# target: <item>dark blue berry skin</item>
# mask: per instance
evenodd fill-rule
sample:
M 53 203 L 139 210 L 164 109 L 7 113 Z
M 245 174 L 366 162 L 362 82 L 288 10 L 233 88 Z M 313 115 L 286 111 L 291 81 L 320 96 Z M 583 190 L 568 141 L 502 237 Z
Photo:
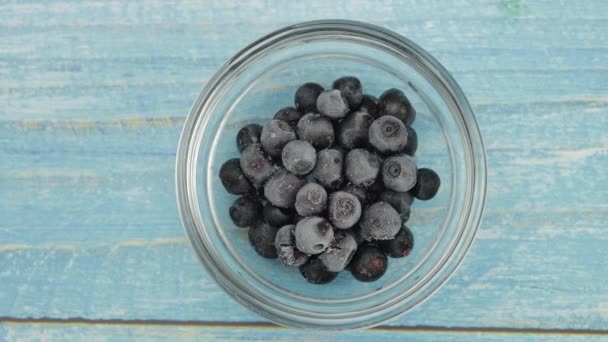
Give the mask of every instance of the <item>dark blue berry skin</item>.
M 240 163 L 240 167 L 244 175 L 250 179 L 254 187 L 258 188 L 262 186 L 266 180 L 272 176 L 277 169 L 276 167 L 263 151 L 261 145 L 257 143 L 254 143 L 245 148 L 241 154 Z
M 358 280 L 364 282 L 371 282 L 377 280 L 385 274 L 388 264 L 388 258 L 384 252 L 374 244 L 366 244 L 359 247 L 349 266 L 349 268 L 353 276 Z
M 366 112 L 372 116 L 372 117 L 377 118 L 379 117 L 379 110 L 377 102 L 378 101 L 376 97 L 369 95 L 363 95 L 361 103 L 358 109 L 359 111 L 363 111 Z
M 287 122 L 294 130 L 298 122 L 302 115 L 302 114 L 293 107 L 286 107 L 281 109 L 275 114 L 274 119 L 279 120 L 281 120 Z
M 326 91 L 320 94 L 317 100 L 317 108 L 320 113 L 334 120 L 338 120 L 345 117 L 350 110 L 347 99 L 344 96 L 340 91 L 335 89 Z
M 229 215 L 234 223 L 236 225 L 240 227 L 247 227 L 252 225 L 257 222 L 260 217 L 261 212 L 262 208 L 260 201 L 250 196 L 242 196 L 233 202 L 232 206 L 229 209 Z
M 367 186 L 371 185 L 375 181 L 380 169 L 380 163 L 376 155 L 364 149 L 352 149 L 345 157 L 344 162 L 344 173 L 350 182 L 356 185 Z
M 324 284 L 328 283 L 332 281 L 337 277 L 338 273 L 328 271 L 325 265 L 316 257 L 311 257 L 307 262 L 299 267 L 300 272 L 305 279 L 310 283 L 315 284 Z
M 412 127 L 408 126 L 406 127 L 407 133 L 407 142 L 405 146 L 402 150 L 402 152 L 408 155 L 413 157 L 415 154 L 417 150 L 418 144 L 418 140 L 416 130 Z
M 318 97 L 324 90 L 322 86 L 316 83 L 310 82 L 304 84 L 298 88 L 294 96 L 295 108 L 299 111 L 304 114 L 311 112 L 317 112 L 316 102 Z
M 342 188 L 342 191 L 349 193 L 355 196 L 359 201 L 362 207 L 364 207 L 369 203 L 368 199 L 368 191 L 365 187 L 359 186 L 357 186 L 351 183 L 348 183 L 347 185 Z M 375 201 L 375 198 L 374 198 L 371 202 Z
M 342 146 L 348 149 L 352 149 L 360 147 L 364 147 L 368 145 L 368 139 L 369 129 L 375 119 L 368 113 L 361 111 L 355 111 L 357 112 L 352 112 L 343 120 L 337 123 L 336 141 Z
M 398 154 L 387 158 L 383 161 L 381 174 L 385 187 L 388 189 L 399 192 L 404 192 L 408 191 L 414 187 L 417 181 L 416 166 L 415 159 L 409 156 L 402 154 Z
M 426 168 L 422 168 L 417 170 L 417 180 L 416 184 L 410 192 L 419 200 L 428 200 L 433 198 L 437 193 L 441 184 L 439 176 L 433 170 Z
M 297 139 L 294 129 L 286 122 L 279 120 L 270 120 L 264 127 L 261 133 L 260 142 L 265 152 L 274 159 L 280 160 L 283 147 L 289 142 Z
M 318 151 L 316 165 L 312 172 L 312 176 L 322 185 L 327 189 L 333 190 L 338 188 L 343 183 L 343 166 L 344 156 L 339 150 L 332 148 Z
M 248 146 L 254 143 L 260 143 L 260 137 L 263 127 L 257 124 L 249 124 L 240 129 L 237 135 L 236 141 L 239 152 L 241 152 Z
M 362 90 L 362 85 L 360 81 L 356 77 L 350 76 L 345 76 L 338 79 L 333 82 L 333 89 L 339 90 L 344 96 L 347 100 L 350 108 L 358 108 L 360 105 L 363 97 Z
M 386 189 L 382 180 L 379 176 L 378 179 L 368 187 L 367 188 L 367 203 L 373 203 L 377 201 L 380 197 L 381 193 L 386 190 Z
M 280 208 L 275 206 L 268 202 L 264 206 L 263 210 L 263 214 L 264 220 L 274 227 L 281 227 L 292 223 L 294 214 L 293 210 L 284 208 Z
M 250 228 L 248 232 L 249 241 L 259 255 L 265 258 L 274 259 L 278 257 L 275 245 L 275 237 L 278 229 L 272 226 L 267 223 L 262 221 L 258 221 L 252 226 Z
M 396 117 L 408 126 L 412 125 L 416 117 L 416 112 L 407 98 L 402 91 L 394 88 L 392 88 L 383 93 L 378 100 L 378 105 L 381 115 L 388 115 Z
M 316 151 L 310 143 L 302 140 L 293 140 L 285 145 L 281 155 L 284 168 L 297 175 L 305 175 L 312 171 L 316 163 L 317 156 L 316 155 Z
M 380 248 L 387 254 L 391 257 L 395 258 L 399 258 L 408 256 L 411 252 L 414 246 L 414 238 L 412 233 L 408 227 L 403 224 L 402 228 L 393 239 L 389 240 L 381 241 L 379 243 Z
M 240 166 L 240 162 L 238 158 L 234 158 L 227 161 L 221 166 L 219 173 L 219 177 L 226 191 L 232 194 L 240 195 L 248 193 L 252 191 L 253 189 L 252 185 L 243 173 Z
M 328 118 L 321 115 L 320 114 L 308 113 L 301 118 L 298 123 L 296 129 L 297 135 L 301 141 L 302 140 L 306 141 L 313 145 L 317 149 L 322 149 L 331 146 L 334 142 L 334 130 L 332 122 Z

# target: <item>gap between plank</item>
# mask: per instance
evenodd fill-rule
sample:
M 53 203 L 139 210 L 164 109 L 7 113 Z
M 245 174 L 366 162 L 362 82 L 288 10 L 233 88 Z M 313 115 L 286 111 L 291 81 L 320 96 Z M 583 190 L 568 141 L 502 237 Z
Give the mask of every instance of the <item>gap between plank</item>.
M 161 320 L 151 319 L 133 320 L 111 319 L 89 319 L 77 317 L 64 319 L 47 317 L 35 318 L 24 318 L 6 317 L 0 316 L 0 324 L 37 324 L 60 325 L 76 324 L 85 325 L 128 326 L 156 326 L 179 327 L 210 328 L 237 328 L 275 329 L 279 330 L 287 328 L 273 324 L 269 322 L 239 322 L 217 321 L 177 320 Z M 381 326 L 370 329 L 371 332 L 376 331 L 448 333 L 487 333 L 510 334 L 533 334 L 556 335 L 591 335 L 608 336 L 608 330 L 590 329 L 530 328 L 484 327 L 454 327 L 432 326 Z

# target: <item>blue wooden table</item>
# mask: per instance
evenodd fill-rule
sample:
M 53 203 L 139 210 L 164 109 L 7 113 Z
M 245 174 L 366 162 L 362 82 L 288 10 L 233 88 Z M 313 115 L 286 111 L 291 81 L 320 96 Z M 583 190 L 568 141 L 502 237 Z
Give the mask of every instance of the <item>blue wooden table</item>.
M 607 1 L 417 1 L 377 3 L 355 0 L 315 1 L 190 2 L 154 0 L 121 2 L 49 0 L 45 1 L 0 1 L 0 340 L 116 341 L 137 338 L 149 340 L 291 340 L 297 337 L 317 341 L 364 339 L 381 341 L 395 339 L 468 341 L 479 336 L 487 341 L 539 340 L 550 341 L 608 340 L 608 13 Z M 474 107 L 486 145 L 489 168 L 487 210 L 476 240 L 461 268 L 441 290 L 417 309 L 379 329 L 330 335 L 299 332 L 274 326 L 236 304 L 210 280 L 191 251 L 180 224 L 174 196 L 174 157 L 180 129 L 191 104 L 215 70 L 236 51 L 259 36 L 289 24 L 319 18 L 343 18 L 367 21 L 403 33 L 433 54 L 456 77 Z

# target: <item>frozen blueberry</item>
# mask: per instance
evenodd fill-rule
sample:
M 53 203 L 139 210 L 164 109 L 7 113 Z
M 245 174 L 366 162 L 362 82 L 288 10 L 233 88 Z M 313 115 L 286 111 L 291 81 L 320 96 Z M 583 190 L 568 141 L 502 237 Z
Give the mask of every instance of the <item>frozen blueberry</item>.
M 244 149 L 241 154 L 240 163 L 240 167 L 244 175 L 250 179 L 255 187 L 260 187 L 276 171 L 276 167 L 264 153 L 260 144 L 254 143 Z
M 328 271 L 326 267 L 319 259 L 315 257 L 311 257 L 307 262 L 299 267 L 300 272 L 305 279 L 310 283 L 315 284 L 324 284 L 328 283 L 332 281 L 337 277 L 338 273 Z
M 360 81 L 355 77 L 351 76 L 345 76 L 338 79 L 333 82 L 333 89 L 337 89 L 344 95 L 348 102 L 349 108 L 358 108 L 362 101 L 363 96 L 362 91 L 362 85 Z
M 236 141 L 239 152 L 241 152 L 248 146 L 254 143 L 259 143 L 261 134 L 263 127 L 257 124 L 248 124 L 240 129 L 237 135 Z
M 336 137 L 337 142 L 342 146 L 348 149 L 350 149 L 367 146 L 368 142 L 369 129 L 374 119 L 370 114 L 362 111 L 357 111 L 351 113 L 343 120 L 337 124 Z
M 349 193 L 355 196 L 359 201 L 362 207 L 366 206 L 368 202 L 368 193 L 367 189 L 361 186 L 357 186 L 351 183 L 348 183 L 344 188 L 343 186 L 342 191 Z
M 294 140 L 287 143 L 284 147 L 282 153 L 282 161 L 285 168 L 296 175 L 304 175 L 312 171 L 316 162 L 316 149 L 309 143 L 302 140 Z
M 357 249 L 357 243 L 354 237 L 348 232 L 343 230 L 335 232 L 334 239 L 328 248 L 322 253 L 318 255 L 319 260 L 321 260 L 328 270 L 332 272 L 338 272 L 344 269 L 352 259 Z
M 342 184 L 343 154 L 336 149 L 330 148 L 332 149 L 324 149 L 317 152 L 317 159 L 315 167 L 312 172 L 312 176 L 321 184 L 328 189 L 337 189 Z
M 341 191 L 337 191 L 330 196 L 328 207 L 328 218 L 336 228 L 345 229 L 352 227 L 358 222 L 361 215 L 362 209 L 360 202 L 356 196 L 347 192 Z
M 293 208 L 297 193 L 306 182 L 306 181 L 300 178 L 284 169 L 281 169 L 274 174 L 266 183 L 264 187 L 264 195 L 269 202 L 274 205 L 281 208 Z
M 317 108 L 320 113 L 323 114 L 332 119 L 340 119 L 346 116 L 349 111 L 349 108 L 347 100 L 342 93 L 338 90 L 334 90 L 323 91 L 317 98 Z
M 281 109 L 275 114 L 274 119 L 284 121 L 288 123 L 294 130 L 298 122 L 302 115 L 299 111 L 292 107 L 286 107 Z
M 352 274 L 358 281 L 369 282 L 374 281 L 383 276 L 386 271 L 388 264 L 388 259 L 385 253 L 378 247 L 372 244 L 366 244 L 359 247 L 349 266 Z
M 324 91 L 324 88 L 318 84 L 310 82 L 304 84 L 298 88 L 295 94 L 294 99 L 296 109 L 302 113 L 317 112 L 317 108 L 316 105 L 318 96 Z
M 238 158 L 234 158 L 227 161 L 221 166 L 219 173 L 219 177 L 223 185 L 227 192 L 238 195 L 245 194 L 249 192 L 253 189 L 250 183 L 243 173 L 240 166 L 240 162 Z
M 428 200 L 434 197 L 437 193 L 439 189 L 440 185 L 440 179 L 438 175 L 433 170 L 426 168 L 422 168 L 417 170 L 417 181 L 411 192 L 417 199 L 424 200 Z
M 380 165 L 378 159 L 375 155 L 364 149 L 353 149 L 346 155 L 344 163 L 345 165 L 345 176 L 355 185 L 368 186 L 374 182 L 379 173 Z
M 279 120 L 270 120 L 264 127 L 261 134 L 260 139 L 261 144 L 265 152 L 271 157 L 280 159 L 283 147 L 289 142 L 297 139 L 295 131 L 287 122 Z
M 358 109 L 359 111 L 363 111 L 369 113 L 372 117 L 377 118 L 379 115 L 379 111 L 377 103 L 377 98 L 373 96 L 369 95 L 363 95 L 361 103 L 359 108 Z
M 382 165 L 382 179 L 385 187 L 391 190 L 399 192 L 404 192 L 408 191 L 414 187 L 416 183 L 417 172 L 415 159 L 406 155 L 395 155 L 385 159 Z
M 275 238 L 275 247 L 280 261 L 289 266 L 299 266 L 305 263 L 308 259 L 308 255 L 298 250 L 295 245 L 295 225 L 285 225 L 277 231 Z
M 380 200 L 389 204 L 400 214 L 403 214 L 408 212 L 413 201 L 413 196 L 408 192 L 397 192 L 390 190 L 386 190 L 379 194 L 381 195 L 379 197 Z
M 262 221 L 259 221 L 249 229 L 248 232 L 249 241 L 259 255 L 263 257 L 273 259 L 277 258 L 277 252 L 275 246 L 275 239 L 277 228 L 270 226 L 269 224 Z
M 275 227 L 281 227 L 288 224 L 292 222 L 293 218 L 293 210 L 285 208 L 280 208 L 275 206 L 268 202 L 264 205 L 263 212 L 263 216 L 266 222 Z
M 407 131 L 407 142 L 405 146 L 403 147 L 402 152 L 408 155 L 413 157 L 415 154 L 417 150 L 418 145 L 418 141 L 417 134 L 414 128 L 413 128 L 409 126 L 406 127 Z
M 321 185 L 314 183 L 308 183 L 301 188 L 296 195 L 295 208 L 297 213 L 302 216 L 311 216 L 317 214 L 319 214 L 325 210 L 328 196 L 326 190 Z
M 401 90 L 392 88 L 383 93 L 378 100 L 378 105 L 381 115 L 389 115 L 397 118 L 402 121 L 406 125 L 412 125 L 416 117 L 416 112 L 407 98 Z
M 229 215 L 234 223 L 236 225 L 240 227 L 246 227 L 250 226 L 256 222 L 260 216 L 261 211 L 262 207 L 259 201 L 250 196 L 242 196 L 233 202 L 232 206 L 229 209 Z
M 295 234 L 296 240 L 296 245 L 299 250 L 310 255 L 314 254 L 318 254 L 324 251 L 329 245 L 333 239 L 334 234 L 332 225 L 325 219 L 320 217 L 312 216 L 310 217 L 305 217 L 296 224 Z
M 334 131 L 333 126 L 330 120 L 318 114 L 308 113 L 301 118 L 298 123 L 296 129 L 299 139 L 307 141 L 317 149 L 321 149 L 326 148 L 332 145 L 334 141 Z
M 399 230 L 401 226 L 401 219 L 398 212 L 390 205 L 385 202 L 379 201 L 367 207 L 363 212 L 363 214 L 359 222 L 360 231 L 361 237 L 367 241 L 374 240 L 388 240 L 393 238 Z
M 380 241 L 379 244 L 380 248 L 387 254 L 392 257 L 397 258 L 408 256 L 413 248 L 414 244 L 414 240 L 413 235 L 410 230 L 407 226 L 403 225 L 401 229 L 394 238 L 390 240 Z
M 401 121 L 394 117 L 390 116 L 383 116 L 374 121 L 369 128 L 369 143 L 379 152 L 385 154 L 397 152 L 403 149 L 406 145 L 408 137 L 406 127 Z

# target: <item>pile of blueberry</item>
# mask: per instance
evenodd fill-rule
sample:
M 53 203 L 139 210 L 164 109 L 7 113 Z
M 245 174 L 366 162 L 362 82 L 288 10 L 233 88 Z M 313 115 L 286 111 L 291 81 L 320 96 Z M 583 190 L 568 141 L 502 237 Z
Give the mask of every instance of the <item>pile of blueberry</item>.
M 266 258 L 278 258 L 286 265 L 299 267 L 302 274 L 309 283 L 322 284 L 332 281 L 340 270 L 347 269 L 360 281 L 374 281 L 385 273 L 388 263 L 387 255 L 397 258 L 409 255 L 414 244 L 413 235 L 405 224 L 410 215 L 410 207 L 414 199 L 427 200 L 435 196 L 440 185 L 440 179 L 434 171 L 417 167 L 414 157 L 417 147 L 417 134 L 411 126 L 417 113 L 401 90 L 389 89 L 378 98 L 363 94 L 361 82 L 355 77 L 348 76 L 336 79 L 330 91 L 315 83 L 302 84 L 295 93 L 295 107 L 282 108 L 265 126 L 254 124 L 245 125 L 237 134 L 237 146 L 242 156 L 227 161 L 221 167 L 219 177 L 229 193 L 243 196 L 235 200 L 228 212 L 235 225 L 248 228 L 249 241 L 259 255 Z

